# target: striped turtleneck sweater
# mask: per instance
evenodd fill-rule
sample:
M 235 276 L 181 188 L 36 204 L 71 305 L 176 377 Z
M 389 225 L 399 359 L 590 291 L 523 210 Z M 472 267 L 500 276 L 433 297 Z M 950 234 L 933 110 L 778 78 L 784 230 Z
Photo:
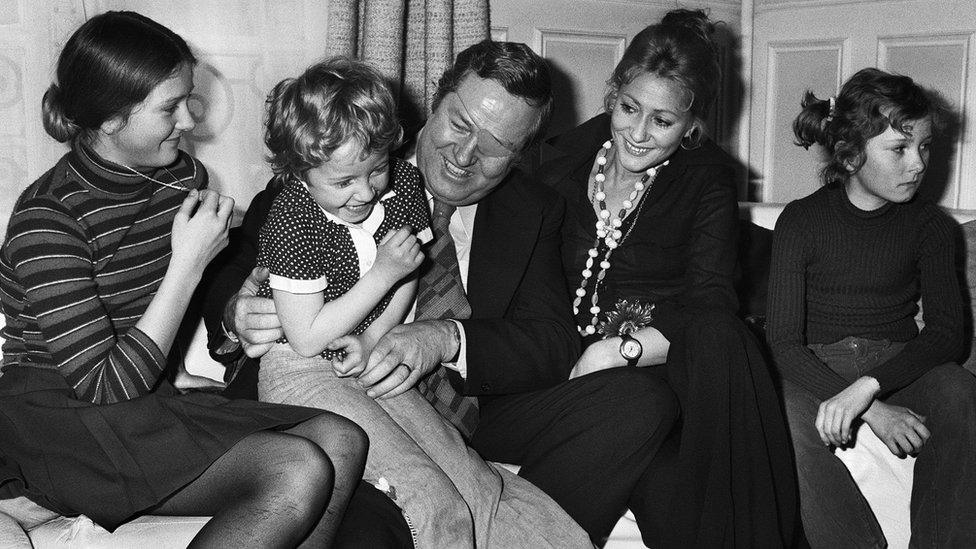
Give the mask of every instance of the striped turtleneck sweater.
M 933 367 L 957 359 L 962 349 L 963 308 L 955 264 L 954 222 L 937 206 L 918 199 L 905 204 L 890 204 L 869 213 L 854 207 L 843 188 L 824 187 L 807 197 L 787 204 L 775 227 L 767 311 L 767 335 L 779 373 L 823 400 L 834 396 L 850 384 L 823 363 L 805 345 L 834 343 L 849 336 L 908 343 L 896 357 L 864 374 L 878 379 L 881 397 L 908 385 Z M 924 327 L 919 333 L 915 320 L 919 297 L 924 307 Z
M 161 378 L 167 359 L 155 343 L 135 326 L 164 278 L 171 254 L 170 235 L 173 220 L 186 192 L 152 182 L 147 178 L 100 159 L 88 148 L 76 144 L 57 164 L 24 191 L 14 207 L 0 255 L 0 299 L 5 317 L 3 356 L 4 369 L 15 366 L 55 369 L 64 376 L 79 399 L 97 403 L 110 403 L 125 400 L 150 392 Z M 145 174 L 153 179 L 201 189 L 206 184 L 206 171 L 198 161 L 181 152 L 176 164 Z

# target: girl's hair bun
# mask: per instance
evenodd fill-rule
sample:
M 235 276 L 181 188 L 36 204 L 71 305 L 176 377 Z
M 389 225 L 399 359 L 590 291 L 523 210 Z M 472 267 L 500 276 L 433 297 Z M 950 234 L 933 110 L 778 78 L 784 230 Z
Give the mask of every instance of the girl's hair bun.
M 68 142 L 75 138 L 81 131 L 80 127 L 73 122 L 65 113 L 61 94 L 62 94 L 61 88 L 56 84 L 52 84 L 45 93 L 42 100 L 42 105 L 43 125 L 47 133 L 60 142 Z

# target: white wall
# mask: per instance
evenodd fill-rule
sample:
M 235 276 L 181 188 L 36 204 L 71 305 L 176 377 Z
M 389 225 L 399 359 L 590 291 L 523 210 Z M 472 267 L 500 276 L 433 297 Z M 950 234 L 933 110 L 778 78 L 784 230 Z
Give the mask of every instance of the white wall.
M 764 201 L 783 202 L 809 194 L 818 187 L 817 171 L 820 164 L 817 151 L 806 151 L 792 144 L 791 123 L 798 111 L 803 90 L 811 89 L 822 99 L 836 94 L 841 83 L 860 68 L 871 66 L 908 75 L 927 87 L 937 90 L 965 116 L 976 112 L 976 85 L 971 77 L 976 66 L 976 1 L 961 0 L 755 0 L 751 125 L 749 156 L 758 197 Z M 955 138 L 936 147 L 922 192 L 950 207 L 976 209 L 976 159 L 973 148 L 976 126 L 970 122 Z

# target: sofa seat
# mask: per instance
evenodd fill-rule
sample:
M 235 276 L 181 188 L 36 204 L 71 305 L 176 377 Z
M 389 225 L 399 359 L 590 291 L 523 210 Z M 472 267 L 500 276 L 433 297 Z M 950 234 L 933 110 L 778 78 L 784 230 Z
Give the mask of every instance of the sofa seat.
M 87 517 L 83 515 L 76 517 L 58 517 L 27 532 L 34 549 L 102 548 L 107 549 L 129 549 L 138 547 L 167 548 L 185 548 L 200 529 L 209 521 L 210 517 L 190 517 L 144 516 L 124 524 L 112 534 L 95 524 Z
M 154 549 L 182 549 L 207 521 L 209 517 L 170 517 L 144 516 L 125 524 L 111 534 L 96 525 L 85 516 L 70 518 L 57 516 L 21 498 L 0 502 L 0 549 L 48 549 L 73 547 L 110 548 L 150 547 Z M 855 447 L 838 452 L 874 511 L 892 549 L 907 548 L 910 535 L 909 501 L 911 492 L 914 458 L 900 459 L 893 455 L 868 427 L 857 431 L 857 443 Z M 968 282 L 968 297 L 976 310 L 976 211 L 948 210 L 961 225 L 966 263 L 964 267 Z M 222 366 L 211 360 L 206 349 L 206 337 L 202 323 L 186 351 L 186 361 L 192 372 L 218 380 L 222 379 Z M 758 227 L 771 231 L 785 204 L 753 203 L 740 203 L 740 218 Z M 629 511 L 617 523 L 606 546 L 607 549 L 638 549 L 643 547 L 636 523 Z M 976 352 L 973 352 L 964 366 L 976 374 Z M 976 339 L 972 347 L 976 351 Z

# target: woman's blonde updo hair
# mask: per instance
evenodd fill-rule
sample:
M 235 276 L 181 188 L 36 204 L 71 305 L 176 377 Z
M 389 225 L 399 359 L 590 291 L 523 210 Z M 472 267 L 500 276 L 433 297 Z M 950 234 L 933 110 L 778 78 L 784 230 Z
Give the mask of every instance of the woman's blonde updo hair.
M 168 28 L 138 13 L 122 11 L 104 13 L 89 20 L 73 33 L 60 54 L 56 73 L 57 81 L 48 88 L 42 99 L 43 122 L 46 132 L 61 143 L 80 137 L 87 140 L 106 121 L 119 116 L 125 121 L 134 106 L 142 102 L 157 85 L 169 78 L 185 65 L 193 66 L 197 62 L 185 41 Z
M 639 76 L 648 73 L 677 82 L 688 94 L 688 108 L 694 116 L 700 142 L 705 118 L 718 92 L 721 75 L 717 49 L 712 37 L 715 31 L 715 25 L 703 10 L 678 9 L 667 13 L 660 23 L 648 26 L 634 37 L 607 83 L 608 89 L 604 99 L 604 106 L 607 112 L 612 112 L 619 90 Z

